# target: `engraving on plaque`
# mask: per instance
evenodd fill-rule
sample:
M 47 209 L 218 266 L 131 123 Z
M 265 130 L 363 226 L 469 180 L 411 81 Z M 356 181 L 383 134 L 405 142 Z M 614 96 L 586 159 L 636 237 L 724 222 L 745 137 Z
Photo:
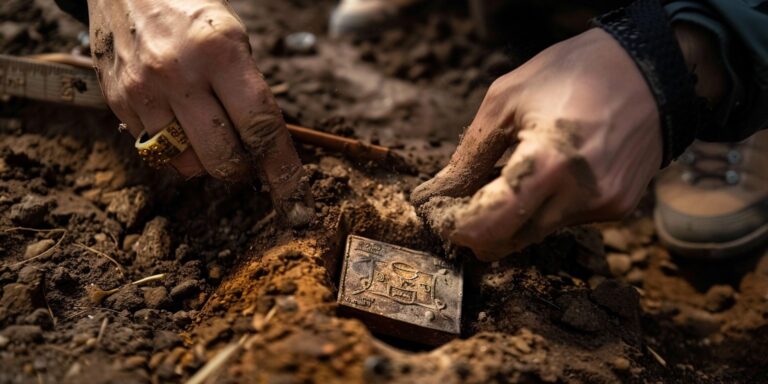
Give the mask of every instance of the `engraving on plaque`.
M 454 335 L 459 334 L 463 283 L 460 268 L 444 260 L 430 254 L 356 236 L 350 235 L 347 240 L 347 245 L 343 263 L 338 302 L 343 306 L 353 308 L 380 317 L 380 321 L 401 321 Z
M 365 293 L 385 297 L 402 304 L 419 306 L 437 311 L 442 310 L 446 306 L 435 298 L 435 287 L 437 276 L 420 270 L 413 266 L 404 262 L 397 262 L 384 263 L 371 259 L 358 260 L 358 264 L 369 263 L 369 275 L 362 279 L 362 288 L 350 293 L 350 295 L 359 295 Z

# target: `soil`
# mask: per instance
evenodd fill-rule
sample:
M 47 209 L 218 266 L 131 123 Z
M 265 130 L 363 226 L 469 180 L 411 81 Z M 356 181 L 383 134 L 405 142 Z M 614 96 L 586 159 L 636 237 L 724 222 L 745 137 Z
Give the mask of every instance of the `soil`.
M 673 258 L 658 242 L 650 216 L 651 198 L 623 222 L 564 230 L 504 261 L 485 264 L 459 253 L 466 267 L 462 336 L 435 349 L 372 335 L 361 321 L 339 315 L 335 303 L 340 254 L 347 234 L 355 234 L 445 256 L 444 245 L 424 226 L 407 198 L 413 188 L 443 167 L 493 77 L 526 57 L 507 57 L 503 48 L 482 44 L 475 36 L 464 7 L 437 3 L 413 10 L 401 29 L 365 41 L 329 40 L 324 32 L 332 1 L 230 1 L 251 30 L 255 56 L 271 86 L 288 85 L 276 96 L 289 121 L 394 147 L 420 171 L 402 175 L 372 164 L 361 164 L 311 146 L 298 146 L 316 202 L 317 217 L 307 228 L 296 230 L 280 226 L 267 194 L 257 185 L 230 185 L 207 178 L 182 181 L 170 171 L 156 172 L 143 165 L 132 150 L 132 141 L 109 113 L 13 100 L 3 100 L 0 123 L 0 369 L 0 383 L 82 382 L 105 383 L 183 382 L 215 365 L 208 382 L 570 382 L 768 382 L 768 254 L 764 250 L 720 265 Z M 12 54 L 72 50 L 83 27 L 55 10 L 50 0 L 3 2 L 1 52 Z M 306 30 L 318 35 L 318 47 L 309 53 L 293 54 L 280 47 L 286 34 Z

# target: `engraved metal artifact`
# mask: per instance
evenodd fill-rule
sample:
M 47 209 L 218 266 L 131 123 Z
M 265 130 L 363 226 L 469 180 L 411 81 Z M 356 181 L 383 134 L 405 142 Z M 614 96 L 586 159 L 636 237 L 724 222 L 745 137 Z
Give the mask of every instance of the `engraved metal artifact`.
M 373 331 L 426 344 L 439 344 L 459 336 L 463 287 L 461 268 L 431 254 L 353 235 L 349 235 L 347 241 L 342 268 L 338 300 L 341 310 L 362 319 Z

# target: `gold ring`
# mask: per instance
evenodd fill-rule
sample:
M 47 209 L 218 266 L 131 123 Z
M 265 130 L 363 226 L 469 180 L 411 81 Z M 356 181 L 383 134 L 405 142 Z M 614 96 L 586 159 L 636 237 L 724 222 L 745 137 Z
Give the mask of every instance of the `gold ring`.
M 170 160 L 184 151 L 189 145 L 189 141 L 178 121 L 174 118 L 171 122 L 164 127 L 156 134 L 150 137 L 146 130 L 142 131 L 135 143 L 135 147 L 142 159 L 148 163 L 152 168 L 159 168 L 167 164 Z

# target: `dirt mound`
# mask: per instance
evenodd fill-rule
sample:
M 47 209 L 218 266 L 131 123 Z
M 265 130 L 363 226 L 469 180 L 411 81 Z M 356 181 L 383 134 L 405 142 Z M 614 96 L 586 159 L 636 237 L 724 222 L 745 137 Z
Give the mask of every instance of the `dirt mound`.
M 0 360 L 0 382 L 181 382 L 205 371 L 212 382 L 756 382 L 768 380 L 768 255 L 754 254 L 722 266 L 675 259 L 658 245 L 647 205 L 623 223 L 565 230 L 502 262 L 484 264 L 458 254 L 465 267 L 465 301 L 461 338 L 434 349 L 372 334 L 359 320 L 338 315 L 335 304 L 340 258 L 346 235 L 354 234 L 445 256 L 444 245 L 424 226 L 407 199 L 412 189 L 445 164 L 458 133 L 469 121 L 502 55 L 496 48 L 476 44 L 462 7 L 440 5 L 428 21 L 366 41 L 331 41 L 324 36 L 325 17 L 333 2 L 231 2 L 254 33 L 255 56 L 271 85 L 284 85 L 278 99 L 290 121 L 397 147 L 421 171 L 418 176 L 396 174 L 371 164 L 358 164 L 311 146 L 299 146 L 316 202 L 316 218 L 307 229 L 293 230 L 279 226 L 267 195 L 258 185 L 227 185 L 207 178 L 183 182 L 168 172 L 155 173 L 140 163 L 126 134 L 117 133 L 117 121 L 106 113 L 67 110 L 32 103 L 4 102 L 0 122 Z M 16 54 L 74 46 L 76 33 L 50 23 L 60 16 L 38 19 L 44 2 L 3 4 L 4 20 L 27 31 L 43 31 L 50 46 L 35 40 L 4 40 L 2 51 Z M 302 29 L 319 34 L 318 50 L 307 55 L 284 55 L 273 52 L 278 40 Z M 413 18 L 427 17 L 428 6 L 414 13 Z

